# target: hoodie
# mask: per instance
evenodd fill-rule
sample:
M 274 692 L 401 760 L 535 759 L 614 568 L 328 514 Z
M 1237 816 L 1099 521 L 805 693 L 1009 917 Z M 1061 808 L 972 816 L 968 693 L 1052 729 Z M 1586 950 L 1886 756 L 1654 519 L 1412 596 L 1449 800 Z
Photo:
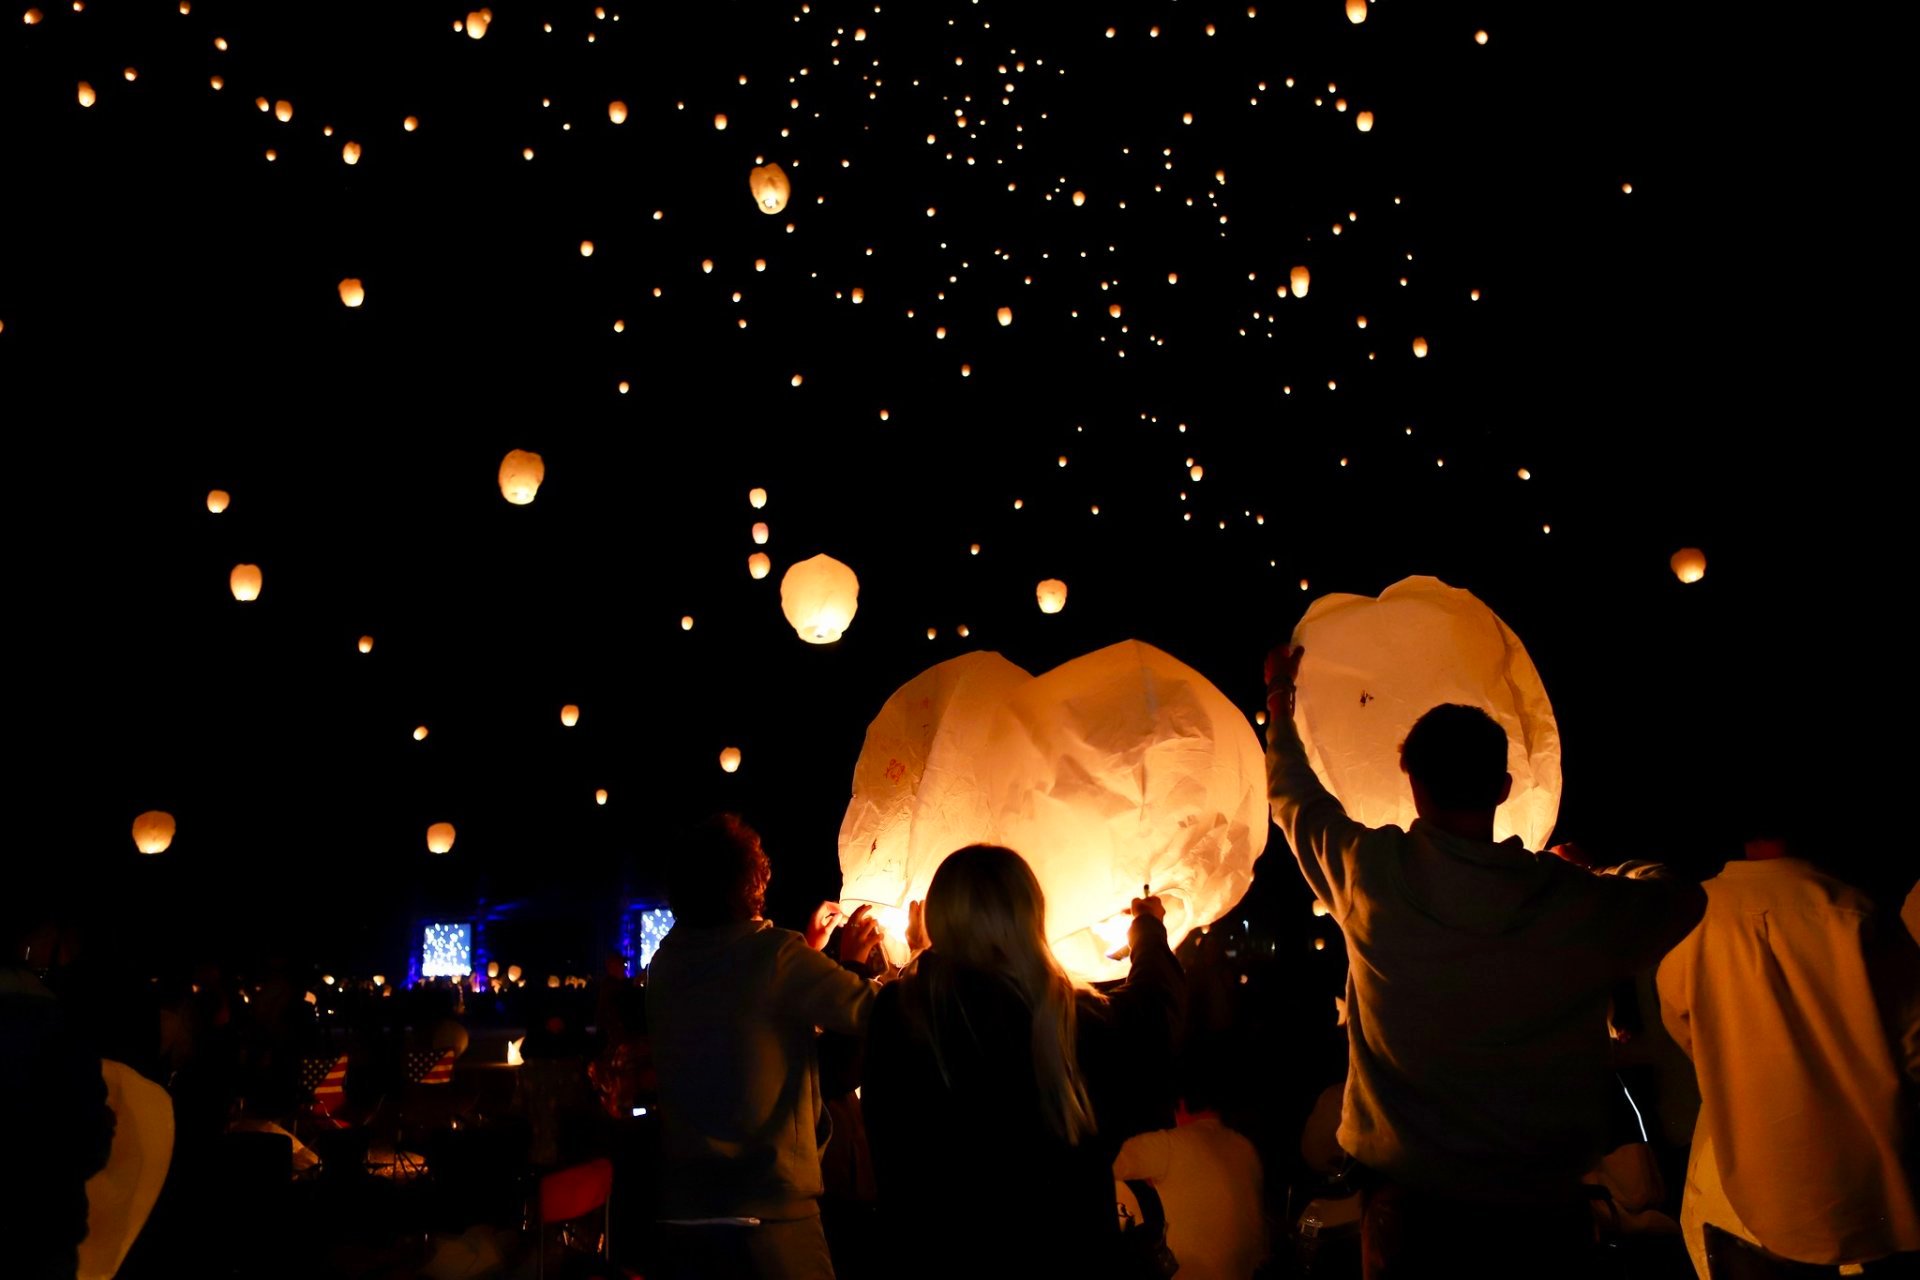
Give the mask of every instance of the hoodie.
M 817 1029 L 852 1035 L 864 1030 L 875 986 L 809 946 L 801 935 L 755 919 L 707 929 L 677 924 L 658 947 L 648 973 L 647 1014 L 659 1084 L 666 1172 L 662 1210 L 668 1219 L 751 1217 L 776 1221 L 814 1216 L 823 1190 L 818 1130 L 824 1110 L 815 1045 Z
M 1595 874 L 1525 849 L 1517 838 L 1497 843 L 1463 838 L 1420 820 L 1409 830 L 1366 827 L 1351 819 L 1313 774 L 1290 716 L 1274 715 L 1269 728 L 1269 789 L 1274 819 L 1289 840 L 1309 886 L 1345 933 L 1349 964 L 1347 995 L 1350 1064 L 1339 1133 L 1340 1146 L 1370 1169 L 1411 1188 L 1454 1199 L 1506 1203 L 1565 1199 L 1602 1151 L 1609 1097 L 1620 1087 L 1609 1070 L 1608 1003 L 1613 985 L 1652 965 L 1700 916 L 1700 891 L 1644 865 L 1630 876 Z

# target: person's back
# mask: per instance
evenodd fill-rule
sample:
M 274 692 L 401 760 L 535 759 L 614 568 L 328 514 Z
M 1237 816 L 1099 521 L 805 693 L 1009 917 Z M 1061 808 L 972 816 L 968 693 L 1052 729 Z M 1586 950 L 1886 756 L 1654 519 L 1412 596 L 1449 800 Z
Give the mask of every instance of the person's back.
M 1247 1280 L 1267 1257 L 1267 1232 L 1262 1209 L 1263 1179 L 1259 1155 L 1251 1142 L 1208 1111 L 1173 1129 L 1140 1134 L 1126 1140 L 1114 1165 L 1114 1177 L 1125 1182 L 1145 1178 L 1159 1194 L 1166 1221 L 1167 1245 L 1179 1263 L 1178 1275 L 1185 1280 Z
M 1796 857 L 1764 856 L 1731 863 L 1706 886 L 1709 904 L 1703 923 L 1661 963 L 1658 981 L 1665 1024 L 1694 1060 L 1703 1100 L 1682 1212 L 1690 1248 L 1703 1257 L 1702 1226 L 1712 1225 L 1785 1258 L 1810 1264 L 1844 1265 L 1920 1248 L 1920 1214 L 1912 1172 L 1912 1095 L 1901 1079 L 1920 1080 L 1920 1015 L 1910 983 L 1886 980 L 1912 968 L 1915 948 L 1896 920 L 1877 918 L 1869 899 Z

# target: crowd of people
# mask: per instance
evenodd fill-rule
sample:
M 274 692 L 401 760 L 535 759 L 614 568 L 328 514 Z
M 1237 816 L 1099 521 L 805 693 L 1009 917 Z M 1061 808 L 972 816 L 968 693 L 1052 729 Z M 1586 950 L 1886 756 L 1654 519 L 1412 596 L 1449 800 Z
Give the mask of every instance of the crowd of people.
M 530 1077 L 600 1093 L 599 1117 L 652 1114 L 642 1273 L 667 1280 L 860 1280 L 902 1269 L 924 1276 L 1254 1277 L 1301 1274 L 1344 1212 L 1367 1280 L 1459 1275 L 1602 1276 L 1629 1234 L 1659 1236 L 1704 1279 L 1919 1274 L 1920 885 L 1896 914 L 1816 866 L 1803 834 L 1764 820 L 1745 832 L 1744 853 L 1702 886 L 1649 861 L 1604 867 L 1575 844 L 1537 852 L 1493 834 L 1509 786 L 1506 733 L 1480 709 L 1442 704 L 1419 718 L 1400 748 L 1418 819 L 1406 830 L 1355 823 L 1310 768 L 1291 714 L 1301 651 L 1283 647 L 1266 664 L 1271 812 L 1317 905 L 1346 940 L 1344 1080 L 1282 1115 L 1301 1132 L 1297 1161 L 1251 1123 L 1250 1094 L 1299 1091 L 1275 1063 L 1223 1049 L 1234 1013 L 1225 928 L 1170 940 L 1157 898 L 1132 901 L 1126 981 L 1098 990 L 1070 978 L 1049 947 L 1042 887 L 1018 850 L 978 844 L 948 855 L 894 939 L 869 909 L 824 902 L 796 932 L 765 918 L 772 860 L 742 818 L 721 814 L 686 833 L 669 864 L 672 927 L 639 988 L 616 965 L 594 991 L 530 996 L 572 1004 L 523 1010 Z M 47 1171 L 10 1203 L 22 1226 L 0 1241 L 0 1274 L 70 1275 L 86 1219 L 85 1177 L 104 1163 L 112 1129 L 97 1061 L 116 1056 L 169 1086 L 182 1137 L 245 1127 L 283 1110 L 308 1011 L 285 976 L 255 985 L 247 1017 L 234 1018 L 213 978 L 180 997 L 172 1034 L 118 1047 L 83 1035 L 29 969 L 45 970 L 44 937 L 0 968 L 10 1135 Z M 404 995 L 433 1048 L 467 1046 L 457 984 Z M 533 1107 L 532 1166 L 553 1169 L 570 1156 Z

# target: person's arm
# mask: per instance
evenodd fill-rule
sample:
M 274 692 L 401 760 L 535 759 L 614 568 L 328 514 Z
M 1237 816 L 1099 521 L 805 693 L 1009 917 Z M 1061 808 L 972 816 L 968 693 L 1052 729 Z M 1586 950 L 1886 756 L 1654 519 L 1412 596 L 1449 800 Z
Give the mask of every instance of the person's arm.
M 1606 919 L 1615 948 L 1625 961 L 1622 975 L 1638 973 L 1656 963 L 1690 934 L 1704 916 L 1708 898 L 1701 886 L 1681 878 L 1663 864 L 1646 860 L 1632 860 L 1609 866 L 1574 842 L 1552 846 L 1547 852 L 1570 864 L 1592 873 L 1605 888 L 1601 891 L 1609 909 Z
M 1285 645 L 1269 654 L 1266 665 L 1268 696 L 1267 764 L 1270 803 L 1274 820 L 1288 840 L 1310 889 L 1327 907 L 1336 924 L 1343 922 L 1351 907 L 1352 860 L 1365 827 L 1348 816 L 1340 802 L 1324 789 L 1312 769 L 1293 721 L 1295 682 L 1304 649 Z
M 876 989 L 873 983 L 843 967 L 838 960 L 806 944 L 801 935 L 789 934 L 776 959 L 774 979 L 777 988 L 773 1005 L 808 1025 L 849 1035 L 863 1032 Z
M 1146 1180 L 1166 1178 L 1171 1162 L 1172 1148 L 1171 1135 L 1166 1131 L 1154 1131 L 1131 1136 L 1122 1146 L 1113 1166 L 1114 1178 L 1119 1181 Z

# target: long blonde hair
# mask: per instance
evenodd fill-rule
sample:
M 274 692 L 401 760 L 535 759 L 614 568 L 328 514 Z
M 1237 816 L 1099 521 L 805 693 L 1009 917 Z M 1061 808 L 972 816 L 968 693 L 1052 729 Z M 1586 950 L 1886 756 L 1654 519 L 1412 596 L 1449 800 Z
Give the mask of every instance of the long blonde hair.
M 1051 1130 L 1074 1145 L 1095 1131 L 1094 1111 L 1077 1062 L 1077 995 L 1075 986 L 1054 957 L 1046 938 L 1044 894 L 1028 863 L 1016 852 L 999 846 L 973 845 L 951 854 L 936 871 L 926 898 L 925 920 L 934 953 L 951 962 L 993 974 L 1011 985 L 1032 1014 L 1031 1053 L 1043 1110 Z

